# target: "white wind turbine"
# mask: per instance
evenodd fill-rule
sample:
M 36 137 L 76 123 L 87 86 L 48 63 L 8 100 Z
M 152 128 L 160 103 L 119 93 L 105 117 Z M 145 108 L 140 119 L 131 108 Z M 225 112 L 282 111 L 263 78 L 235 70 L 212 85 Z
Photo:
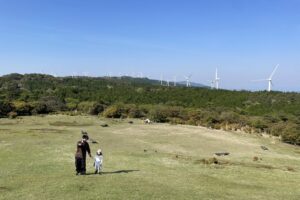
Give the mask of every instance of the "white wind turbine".
M 219 88 L 219 85 L 220 77 L 218 77 L 218 69 L 216 69 L 215 80 L 214 81 L 215 87 L 218 91 Z
M 264 81 L 268 81 L 268 87 L 267 91 L 270 92 L 272 89 L 273 83 L 272 79 L 279 66 L 279 64 L 277 64 L 270 76 L 270 77 L 266 79 L 254 80 L 256 82 Z
M 213 80 L 207 80 L 210 84 L 211 89 L 214 89 L 215 85 L 215 81 Z
M 186 87 L 190 87 L 191 86 L 190 79 L 192 75 L 188 75 L 190 76 L 184 76 L 184 77 L 186 80 Z

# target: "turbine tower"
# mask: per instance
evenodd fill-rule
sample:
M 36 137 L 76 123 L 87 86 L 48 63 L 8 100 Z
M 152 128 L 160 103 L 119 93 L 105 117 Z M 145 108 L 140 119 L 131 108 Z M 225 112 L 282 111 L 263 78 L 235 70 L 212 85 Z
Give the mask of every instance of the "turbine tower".
M 190 79 L 192 75 L 188 75 L 190 76 L 184 76 L 184 77 L 186 80 L 186 87 L 190 87 L 191 86 Z
M 215 81 L 213 80 L 208 80 L 208 81 L 210 84 L 210 88 L 213 89 L 214 89 L 215 85 Z
M 220 77 L 218 77 L 218 69 L 216 69 L 215 80 L 214 79 L 215 87 L 217 90 L 219 89 L 219 85 Z
M 279 66 L 279 64 L 277 64 L 273 71 L 269 77 L 269 78 L 266 79 L 254 80 L 256 82 L 264 81 L 268 81 L 268 86 L 267 91 L 270 92 L 271 92 L 273 84 L 273 83 L 272 79 L 277 70 Z

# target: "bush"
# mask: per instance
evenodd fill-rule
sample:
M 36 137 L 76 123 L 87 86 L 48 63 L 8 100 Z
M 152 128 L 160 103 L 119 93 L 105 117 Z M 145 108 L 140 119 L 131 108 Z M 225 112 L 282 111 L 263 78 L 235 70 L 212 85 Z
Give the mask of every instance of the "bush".
M 64 111 L 66 110 L 66 106 L 62 100 L 61 101 L 58 97 L 52 96 L 48 96 L 50 97 L 44 97 L 40 99 L 40 104 L 44 104 L 46 107 L 46 109 L 48 113 L 53 112 Z
M 268 125 L 266 123 L 259 119 L 256 119 L 250 122 L 251 123 L 250 125 L 254 128 L 259 129 L 257 130 L 263 131 L 268 128 Z
M 79 103 L 79 101 L 80 100 L 71 98 L 67 98 L 65 99 L 66 103 L 66 106 L 68 110 L 72 111 L 76 110 Z
M 18 115 L 16 112 L 12 111 L 13 112 L 9 112 L 8 115 L 9 118 L 12 119 L 16 118 Z
M 220 121 L 231 124 L 244 124 L 244 121 L 241 116 L 234 112 L 230 111 L 225 111 L 221 113 L 220 117 Z
M 149 116 L 152 120 L 153 121 L 162 123 L 167 122 L 168 122 L 168 112 L 167 108 L 166 108 L 162 106 L 158 106 L 154 107 L 150 110 L 149 115 Z
M 32 105 L 27 103 L 23 101 L 14 101 L 13 103 L 14 111 L 19 115 L 31 115 L 31 112 L 33 108 Z
M 101 113 L 105 110 L 106 106 L 105 104 L 98 103 L 94 103 L 91 108 L 89 114 L 93 115 L 97 115 Z
M 12 111 L 12 105 L 10 103 L 4 102 L 0 102 L 0 117 L 7 117 L 8 113 Z
M 82 102 L 80 102 L 77 107 L 78 111 L 82 112 L 83 113 L 87 113 L 87 114 L 92 112 L 93 107 L 96 102 L 84 101 Z
M 38 114 L 47 114 L 49 113 L 49 109 L 48 111 L 46 104 L 42 102 L 34 102 L 33 105 L 33 110 L 32 108 L 31 114 L 35 115 Z
M 282 141 L 284 141 L 284 142 L 296 145 L 300 145 L 300 129 L 299 125 L 293 124 L 288 124 L 284 130 L 283 129 L 282 136 Z
M 121 115 L 125 113 L 124 110 L 125 110 L 123 105 L 119 105 L 121 104 L 117 105 L 114 105 L 110 106 L 102 113 L 104 117 L 111 118 L 122 118 L 120 117 L 125 115 Z
M 127 113 L 128 117 L 133 118 L 141 118 L 145 116 L 145 113 L 143 109 L 141 109 L 137 106 L 133 104 L 129 104 L 131 105 L 127 105 L 126 108 Z

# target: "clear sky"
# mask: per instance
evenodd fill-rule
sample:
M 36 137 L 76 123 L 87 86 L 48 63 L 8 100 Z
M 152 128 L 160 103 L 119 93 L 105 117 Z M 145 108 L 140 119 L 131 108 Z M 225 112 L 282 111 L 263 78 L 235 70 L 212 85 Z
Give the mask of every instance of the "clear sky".
M 132 75 L 140 73 L 151 78 L 159 79 L 162 73 L 164 78 L 172 80 L 175 75 L 178 80 L 183 80 L 184 75 L 192 74 L 192 81 L 209 84 L 207 80 L 213 79 L 215 68 L 218 67 L 221 79 L 220 86 L 227 89 L 238 89 L 261 90 L 267 88 L 267 82 L 250 82 L 254 79 L 268 78 L 276 64 L 281 64 L 274 78 L 274 90 L 291 91 L 300 91 L 300 0 L 0 0 L 0 75 L 16 72 L 21 73 L 30 73 L 34 72 L 56 74 L 61 76 L 86 73 L 95 76 L 127 74 Z

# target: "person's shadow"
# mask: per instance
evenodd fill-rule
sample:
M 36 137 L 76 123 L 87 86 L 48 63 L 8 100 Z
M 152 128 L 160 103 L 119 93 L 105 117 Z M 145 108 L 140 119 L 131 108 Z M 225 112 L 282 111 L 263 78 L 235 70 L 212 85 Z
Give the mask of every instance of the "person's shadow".
M 91 173 L 87 173 L 84 175 L 102 175 L 115 174 L 119 174 L 126 173 L 124 174 L 135 172 L 141 171 L 139 170 L 116 170 L 118 171 L 106 172 L 102 172 L 99 174 Z

